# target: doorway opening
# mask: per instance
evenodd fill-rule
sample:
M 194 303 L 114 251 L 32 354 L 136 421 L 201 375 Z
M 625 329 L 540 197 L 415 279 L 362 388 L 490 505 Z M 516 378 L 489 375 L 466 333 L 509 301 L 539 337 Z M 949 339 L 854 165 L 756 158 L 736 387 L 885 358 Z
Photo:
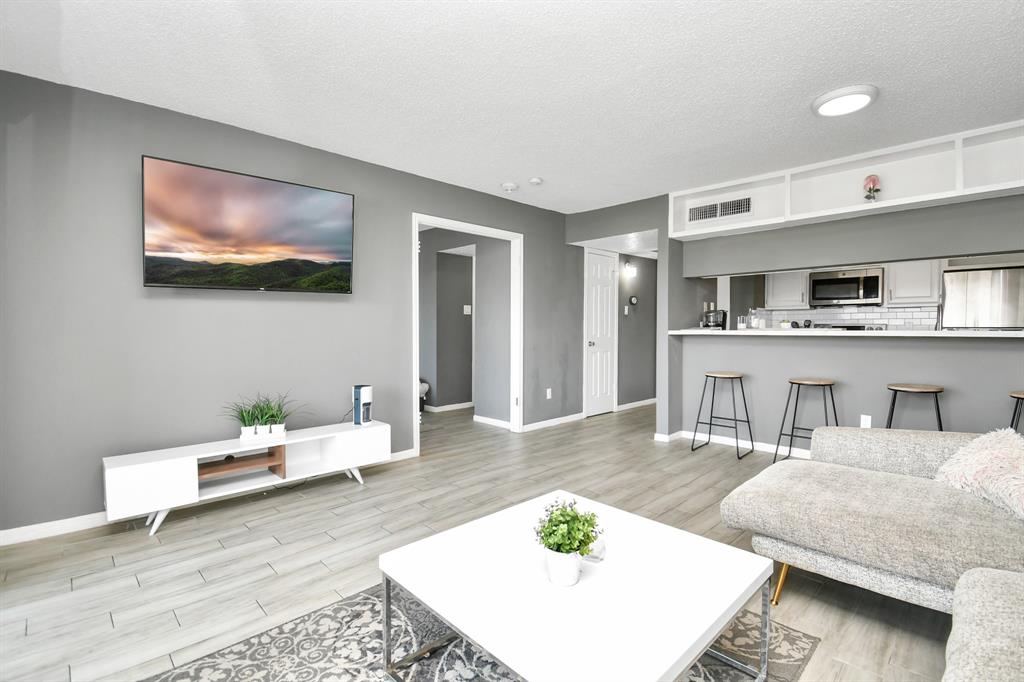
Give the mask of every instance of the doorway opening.
M 421 403 L 432 412 L 472 409 L 474 421 L 518 432 L 522 430 L 523 312 L 523 234 L 424 214 L 412 214 L 413 333 L 414 453 L 420 454 Z M 420 400 L 424 383 L 427 389 L 425 400 Z

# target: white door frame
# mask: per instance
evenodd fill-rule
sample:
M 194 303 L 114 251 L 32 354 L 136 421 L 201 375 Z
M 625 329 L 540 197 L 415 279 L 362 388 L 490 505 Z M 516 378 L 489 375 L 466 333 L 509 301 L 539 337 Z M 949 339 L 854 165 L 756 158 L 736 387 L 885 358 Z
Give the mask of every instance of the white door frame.
M 511 272 L 510 285 L 510 359 L 509 430 L 520 433 L 523 429 L 523 402 L 522 398 L 523 376 L 523 289 L 524 285 L 523 266 L 524 238 L 523 234 L 476 224 L 413 212 L 411 223 L 412 287 L 412 376 L 414 439 L 413 448 L 415 457 L 420 454 L 419 369 L 419 233 L 422 228 L 437 228 L 508 241 L 510 245 Z M 476 312 L 474 308 L 474 323 Z
M 613 368 L 612 372 L 613 412 L 618 408 L 618 357 L 619 323 L 618 313 L 619 297 L 619 253 L 590 247 L 584 247 L 584 268 L 583 323 L 583 329 L 582 352 L 583 356 L 582 389 L 582 405 L 584 418 L 589 416 L 587 406 L 588 385 L 587 360 L 587 326 L 589 279 L 588 259 L 591 253 L 595 253 L 612 257 L 615 262 L 614 312 L 613 339 Z

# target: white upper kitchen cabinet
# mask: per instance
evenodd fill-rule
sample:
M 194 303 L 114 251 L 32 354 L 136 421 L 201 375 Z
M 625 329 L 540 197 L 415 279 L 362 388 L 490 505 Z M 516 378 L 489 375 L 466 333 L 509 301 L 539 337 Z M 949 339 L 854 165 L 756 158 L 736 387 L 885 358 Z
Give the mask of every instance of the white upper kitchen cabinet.
M 942 262 L 937 260 L 890 263 L 886 266 L 886 287 L 887 295 L 885 304 L 892 307 L 907 306 L 936 305 L 940 302 L 941 288 L 941 272 Z
M 770 273 L 765 276 L 765 307 L 769 309 L 809 309 L 808 282 L 808 271 L 795 272 Z

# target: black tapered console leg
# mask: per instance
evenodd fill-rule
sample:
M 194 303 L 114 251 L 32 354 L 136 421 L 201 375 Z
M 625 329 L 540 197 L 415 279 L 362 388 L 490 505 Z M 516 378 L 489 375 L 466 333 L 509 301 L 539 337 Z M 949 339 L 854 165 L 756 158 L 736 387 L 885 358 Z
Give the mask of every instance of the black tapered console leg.
M 892 397 L 889 409 L 887 421 L 886 426 L 887 429 L 891 428 L 891 424 L 892 424 L 897 395 L 897 391 L 892 391 Z

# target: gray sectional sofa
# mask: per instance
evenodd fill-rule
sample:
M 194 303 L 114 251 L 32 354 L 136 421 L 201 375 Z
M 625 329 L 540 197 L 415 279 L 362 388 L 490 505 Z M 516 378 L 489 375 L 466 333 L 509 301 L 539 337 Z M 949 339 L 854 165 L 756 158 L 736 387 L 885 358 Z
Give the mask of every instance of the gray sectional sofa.
M 814 429 L 810 460 L 789 459 L 772 466 L 734 490 L 721 504 L 722 519 L 730 527 L 752 531 L 753 550 L 775 560 L 906 601 L 950 613 L 953 606 L 953 591 L 960 576 L 971 568 L 985 567 L 1024 572 L 1024 521 L 970 493 L 956 490 L 932 479 L 941 464 L 978 434 L 922 431 L 826 427 Z
M 776 603 L 789 565 L 919 605 L 953 614 L 953 628 L 948 643 L 945 682 L 1017 680 L 1024 666 L 1024 521 L 969 492 L 956 490 L 933 479 L 940 465 L 978 434 L 923 431 L 821 427 L 813 432 L 810 460 L 791 459 L 773 465 L 733 491 L 721 504 L 721 516 L 729 527 L 751 531 L 754 551 L 783 563 L 774 599 Z

